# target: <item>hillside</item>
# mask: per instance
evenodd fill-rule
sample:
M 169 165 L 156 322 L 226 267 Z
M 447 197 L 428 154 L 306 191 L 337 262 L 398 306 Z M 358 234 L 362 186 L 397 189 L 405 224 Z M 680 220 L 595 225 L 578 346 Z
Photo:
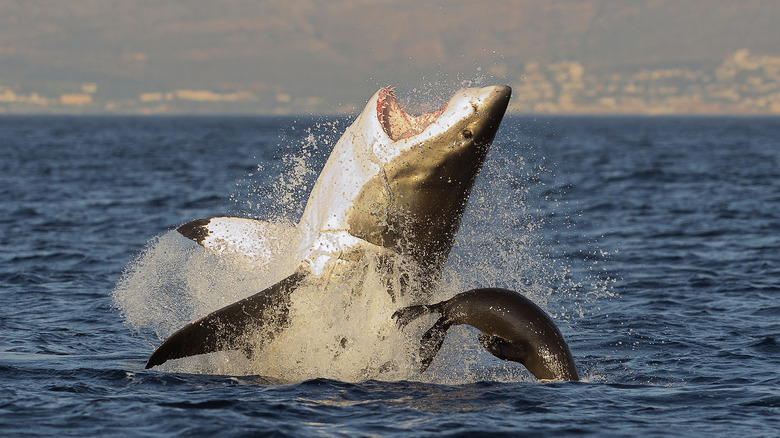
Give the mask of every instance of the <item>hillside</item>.
M 164 2 L 108 0 L 24 1 L 0 0 L 0 107 L 12 112 L 56 111 L 185 112 L 215 111 L 241 112 L 308 111 L 331 112 L 349 111 L 361 103 L 380 85 L 397 84 L 400 89 L 435 83 L 453 86 L 482 80 L 523 86 L 531 68 L 546 70 L 563 62 L 576 63 L 591 80 L 601 82 L 614 75 L 628 77 L 643 71 L 686 70 L 706 77 L 739 51 L 747 49 L 752 56 L 780 56 L 780 33 L 775 28 L 780 19 L 780 2 L 761 0 L 733 2 L 654 0 L 627 2 L 616 0 L 530 0 L 473 2 L 464 0 L 425 3 L 407 0 L 383 3 L 360 0 L 313 1 L 177 0 Z

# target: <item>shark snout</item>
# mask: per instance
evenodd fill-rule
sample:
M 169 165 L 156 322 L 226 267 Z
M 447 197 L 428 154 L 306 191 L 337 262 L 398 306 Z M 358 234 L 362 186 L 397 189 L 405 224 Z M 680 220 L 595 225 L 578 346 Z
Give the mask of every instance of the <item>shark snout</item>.
M 498 119 L 499 123 L 502 118 L 508 105 L 511 95 L 511 87 L 507 86 L 491 86 L 481 88 L 471 99 L 472 105 L 481 116 L 481 118 L 485 118 L 493 120 Z

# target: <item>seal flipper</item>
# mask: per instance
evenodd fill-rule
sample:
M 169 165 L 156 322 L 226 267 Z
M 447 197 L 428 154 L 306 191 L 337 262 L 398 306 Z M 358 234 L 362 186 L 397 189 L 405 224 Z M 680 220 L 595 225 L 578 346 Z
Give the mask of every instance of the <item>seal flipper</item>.
M 421 345 L 419 350 L 421 365 L 421 373 L 426 371 L 429 366 L 440 349 L 446 337 L 447 331 L 451 326 L 453 324 L 443 315 L 423 336 L 421 340 Z
M 511 361 L 522 363 L 526 360 L 526 353 L 521 345 L 513 344 L 507 340 L 497 336 L 488 335 L 481 333 L 478 336 L 478 340 L 481 346 L 493 355 L 501 359 Z
M 266 328 L 271 336 L 286 322 L 291 292 L 298 286 L 306 274 L 295 273 L 265 290 L 218 310 L 190 323 L 177 331 L 157 347 L 146 363 L 146 369 L 162 364 L 169 360 L 219 351 L 238 350 L 251 351 L 250 337 L 258 328 Z M 264 327 L 270 322 L 273 326 Z
M 396 319 L 396 322 L 399 328 L 403 328 L 411 322 L 416 319 L 423 315 L 430 313 L 431 311 L 430 307 L 425 305 L 416 305 L 403 308 L 396 311 L 392 316 L 393 319 Z
M 419 352 L 419 357 L 421 364 L 421 372 L 425 372 L 430 365 L 443 344 L 446 337 L 447 331 L 452 325 L 446 316 L 442 316 L 422 337 Z M 424 315 L 435 312 L 440 313 L 440 310 L 436 306 L 420 305 L 413 305 L 397 310 L 391 317 L 396 320 L 397 325 L 402 329 L 412 321 Z

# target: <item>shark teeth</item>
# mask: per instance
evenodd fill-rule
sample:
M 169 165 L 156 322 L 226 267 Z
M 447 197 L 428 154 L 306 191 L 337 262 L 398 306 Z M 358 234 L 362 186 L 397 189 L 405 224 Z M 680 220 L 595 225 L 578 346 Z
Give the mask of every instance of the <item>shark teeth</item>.
M 400 107 L 395 96 L 394 88 L 387 86 L 379 90 L 377 102 L 377 118 L 383 128 L 384 131 L 392 141 L 398 141 L 419 134 L 436 121 L 446 108 L 446 103 L 440 110 L 430 113 L 426 113 L 418 116 L 414 116 L 407 113 Z

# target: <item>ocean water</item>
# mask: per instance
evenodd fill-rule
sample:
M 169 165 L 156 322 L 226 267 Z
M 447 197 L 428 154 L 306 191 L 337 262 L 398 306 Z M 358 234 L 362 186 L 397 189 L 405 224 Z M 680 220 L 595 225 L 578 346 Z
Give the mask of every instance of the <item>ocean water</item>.
M 554 317 L 569 344 L 583 380 L 576 382 L 538 382 L 517 364 L 503 362 L 482 351 L 469 328 L 455 328 L 429 371 L 421 375 L 410 370 L 388 375 L 364 365 L 359 348 L 350 361 L 326 357 L 302 332 L 296 340 L 311 349 L 284 373 L 238 362 L 222 374 L 202 361 L 186 359 L 172 368 L 144 370 L 144 363 L 163 335 L 197 312 L 197 305 L 181 294 L 142 321 L 116 293 L 128 275 L 177 273 L 171 289 L 186 290 L 193 271 L 175 245 L 165 243 L 177 225 L 203 217 L 229 214 L 293 222 L 300 213 L 312 183 L 347 119 L 265 118 L 0 117 L 0 428 L 3 436 L 428 436 L 637 436 L 780 436 L 780 118 L 550 117 L 507 116 L 478 179 L 444 278 L 446 295 L 477 286 L 511 287 L 528 295 Z M 204 280 L 216 294 L 230 296 L 231 274 L 212 264 Z M 140 290 L 147 305 L 169 291 Z

